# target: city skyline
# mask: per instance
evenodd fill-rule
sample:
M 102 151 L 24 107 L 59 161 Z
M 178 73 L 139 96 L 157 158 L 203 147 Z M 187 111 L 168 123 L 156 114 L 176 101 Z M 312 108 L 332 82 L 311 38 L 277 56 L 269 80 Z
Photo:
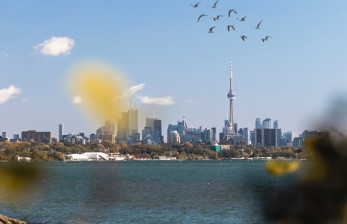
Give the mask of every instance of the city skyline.
M 224 14 L 231 8 L 237 8 L 239 13 L 248 17 L 246 23 L 236 26 L 238 32 L 247 32 L 251 34 L 245 42 L 231 32 L 219 32 L 230 21 L 237 22 L 234 18 L 221 18 L 213 34 L 207 34 L 206 26 L 213 23 L 211 15 L 207 20 L 197 23 L 196 19 L 211 1 L 200 1 L 201 8 L 194 9 L 186 2 L 174 1 L 165 2 L 153 1 L 133 1 L 131 5 L 128 1 L 107 2 L 100 4 L 89 1 L 37 3 L 33 1 L 22 2 L 20 6 L 12 1 L 0 2 L 0 29 L 3 34 L 0 38 L 0 88 L 1 92 L 0 103 L 1 129 L 10 134 L 17 133 L 21 130 L 51 130 L 54 136 L 58 135 L 57 124 L 61 123 L 74 134 L 83 130 L 92 134 L 103 123 L 91 124 L 86 116 L 81 114 L 74 105 L 82 100 L 68 96 L 65 89 L 68 71 L 76 64 L 86 60 L 102 61 L 122 71 L 128 80 L 127 89 L 136 93 L 132 96 L 139 110 L 139 130 L 145 126 L 145 117 L 153 117 L 154 113 L 163 120 L 163 128 L 185 115 L 189 126 L 222 127 L 229 106 L 225 101 L 225 92 L 229 85 L 226 81 L 229 68 L 228 62 L 232 59 L 236 76 L 234 82 L 238 98 L 235 102 L 234 117 L 239 126 L 252 128 L 256 117 L 278 119 L 283 129 L 299 133 L 306 129 L 313 129 L 314 122 L 330 105 L 336 95 L 345 93 L 345 45 L 341 42 L 347 34 L 342 28 L 345 24 L 347 3 L 343 1 L 327 2 L 303 1 L 281 2 L 272 0 L 259 2 L 238 2 L 220 1 L 217 9 L 207 13 Z M 248 27 L 257 25 L 260 18 L 263 22 L 260 30 L 252 30 Z M 268 34 L 273 37 L 264 44 L 259 38 Z M 57 50 L 55 43 L 65 43 Z M 324 26 L 327 32 L 320 32 Z M 326 12 L 335 12 L 332 16 Z

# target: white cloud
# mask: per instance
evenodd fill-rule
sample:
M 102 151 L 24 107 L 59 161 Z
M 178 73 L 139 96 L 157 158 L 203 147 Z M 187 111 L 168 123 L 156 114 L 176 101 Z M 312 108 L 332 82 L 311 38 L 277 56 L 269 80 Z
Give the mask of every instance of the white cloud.
M 123 97 L 130 96 L 134 95 L 136 93 L 144 88 L 146 84 L 144 83 L 140 83 L 142 84 L 135 85 L 126 90 L 123 96 Z
M 83 103 L 83 99 L 79 96 L 75 96 L 75 98 L 74 96 L 72 101 L 74 104 L 78 104 Z
M 73 39 L 66 37 L 53 37 L 49 39 L 48 39 L 34 47 L 35 50 L 39 50 L 43 55 L 50 55 L 54 56 L 63 55 L 69 55 L 71 50 L 73 47 L 75 42 Z
M 174 102 L 171 96 L 163 97 L 154 97 L 142 96 L 138 96 L 139 99 L 142 103 L 147 104 L 165 105 L 173 105 L 174 103 Z
M 12 85 L 11 84 L 8 88 L 0 89 L 0 104 L 2 104 L 6 102 L 10 99 L 15 97 L 15 96 L 20 94 L 21 93 L 21 89 L 16 87 Z

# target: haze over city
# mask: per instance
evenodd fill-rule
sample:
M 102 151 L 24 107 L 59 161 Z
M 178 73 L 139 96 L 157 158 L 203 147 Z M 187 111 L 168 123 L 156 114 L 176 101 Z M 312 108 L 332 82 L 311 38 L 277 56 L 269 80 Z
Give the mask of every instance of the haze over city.
M 255 117 L 277 119 L 282 130 L 297 133 L 313 127 L 312 122 L 331 106 L 332 99 L 346 90 L 345 61 L 346 45 L 342 44 L 347 35 L 345 30 L 347 2 L 341 1 L 250 1 L 220 1 L 217 9 L 210 9 L 211 1 L 200 1 L 200 8 L 192 8 L 189 1 L 106 1 L 102 4 L 90 1 L 30 2 L 21 2 L 9 1 L 0 3 L 0 99 L 1 130 L 11 135 L 26 130 L 52 131 L 55 137 L 58 133 L 58 123 L 64 123 L 66 132 L 81 132 L 92 133 L 104 123 L 94 124 L 75 106 L 82 101 L 68 94 L 69 71 L 78 64 L 87 61 L 102 62 L 120 71 L 127 81 L 127 89 L 139 112 L 139 129 L 143 128 L 146 117 L 159 117 L 162 121 L 163 129 L 185 116 L 189 127 L 216 127 L 220 133 L 230 105 L 227 98 L 230 59 L 233 61 L 235 99 L 234 104 L 234 120 L 241 127 L 254 128 Z M 212 35 L 206 32 L 214 23 L 211 16 L 204 18 L 198 23 L 197 19 L 200 14 L 205 12 L 212 15 L 223 14 Z M 225 16 L 230 8 L 237 8 L 240 16 L 247 16 L 247 22 L 239 24 L 235 15 L 231 18 Z M 226 26 L 231 21 L 235 23 L 236 31 L 227 32 Z M 239 39 L 244 32 L 249 36 L 245 42 Z M 267 35 L 273 36 L 266 43 L 260 40 Z M 253 29 L 261 20 L 261 30 Z

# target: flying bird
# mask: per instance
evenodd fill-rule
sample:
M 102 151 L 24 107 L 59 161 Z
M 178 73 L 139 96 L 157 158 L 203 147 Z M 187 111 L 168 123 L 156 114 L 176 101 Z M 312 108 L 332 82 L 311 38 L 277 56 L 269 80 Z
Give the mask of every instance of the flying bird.
M 218 15 L 214 18 L 212 19 L 215 21 L 220 20 L 220 17 L 224 17 L 222 15 Z
M 255 29 L 260 29 L 260 26 L 262 22 L 261 20 L 256 27 Z
M 193 8 L 198 8 L 199 6 L 199 2 L 195 4 L 194 5 L 190 4 Z
M 237 13 L 235 9 L 230 9 L 228 13 L 229 18 L 230 17 L 232 12 L 234 12 L 236 15 Z
M 216 8 L 217 4 L 219 0 L 217 0 L 212 7 L 212 8 Z
M 206 14 L 201 14 L 198 19 L 198 23 L 202 17 L 207 16 Z
M 231 27 L 234 31 L 235 29 L 236 28 L 232 25 L 228 25 L 227 28 L 230 33 L 230 29 Z
M 244 42 L 247 37 L 246 35 L 242 35 L 241 38 Z
M 240 19 L 238 20 L 242 22 L 245 21 L 246 21 L 246 16 Z
M 266 37 L 262 39 L 262 42 L 268 41 L 268 38 L 271 38 L 271 36 L 266 36 Z
M 209 33 L 214 33 L 213 30 L 215 27 L 214 25 L 213 27 L 209 28 L 208 34 Z

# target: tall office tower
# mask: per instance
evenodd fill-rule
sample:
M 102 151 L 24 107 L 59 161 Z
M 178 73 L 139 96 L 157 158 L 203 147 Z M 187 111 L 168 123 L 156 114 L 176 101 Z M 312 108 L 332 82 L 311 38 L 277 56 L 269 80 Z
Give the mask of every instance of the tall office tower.
M 63 128 L 63 124 L 59 124 L 59 140 L 58 138 L 59 142 L 63 141 L 63 135 L 64 133 Z
M 158 131 L 159 133 L 159 137 L 160 143 L 163 143 L 164 141 L 162 133 L 162 124 L 161 120 L 158 119 L 154 121 L 154 130 Z
M 283 135 L 286 139 L 287 143 L 289 143 L 291 146 L 292 142 L 292 138 L 293 140 L 292 136 L 292 132 L 290 131 L 288 132 L 284 132 Z
M 2 132 L 2 137 L 3 139 L 7 138 L 7 133 L 6 132 Z
M 229 98 L 230 108 L 229 114 L 230 130 L 231 134 L 235 134 L 237 130 L 234 129 L 234 124 L 233 107 L 233 101 L 235 100 L 236 96 L 234 91 L 233 90 L 233 79 L 232 66 L 232 62 L 230 62 L 230 89 L 227 95 L 228 100 Z
M 212 136 L 213 134 L 212 139 L 212 141 L 215 142 L 217 141 L 217 137 L 216 134 L 217 136 L 217 131 L 215 127 L 212 127 L 211 129 L 212 131 Z
M 271 127 L 271 119 L 269 118 L 265 118 L 267 119 L 263 120 L 262 128 L 266 129 L 270 129 Z
M 242 135 L 246 140 L 248 146 L 250 143 L 250 133 L 248 128 L 243 128 L 243 132 Z
M 278 129 L 279 128 L 278 121 L 279 120 L 275 120 L 273 123 L 273 127 L 274 129 Z
M 238 126 L 237 122 L 236 124 L 235 122 L 233 127 L 234 129 L 233 128 L 234 132 L 233 134 L 237 134 Z
M 127 142 L 129 145 L 134 143 L 140 140 L 140 135 L 138 131 L 138 112 L 135 108 L 131 108 L 127 111 L 129 112 L 124 112 L 121 114 L 121 118 L 118 119 L 118 129 L 117 136 L 118 140 L 122 141 L 123 142 Z
M 129 120 L 129 132 L 132 133 L 138 133 L 138 110 L 137 110 L 134 108 L 130 108 L 128 112 Z
M 262 119 L 260 118 L 256 118 L 255 125 L 255 129 L 261 129 L 262 125 Z
M 96 142 L 97 141 L 97 137 L 96 134 L 92 134 L 94 133 L 90 134 L 90 142 Z
M 252 145 L 254 146 L 255 144 L 255 132 L 254 131 L 250 131 L 250 140 Z

